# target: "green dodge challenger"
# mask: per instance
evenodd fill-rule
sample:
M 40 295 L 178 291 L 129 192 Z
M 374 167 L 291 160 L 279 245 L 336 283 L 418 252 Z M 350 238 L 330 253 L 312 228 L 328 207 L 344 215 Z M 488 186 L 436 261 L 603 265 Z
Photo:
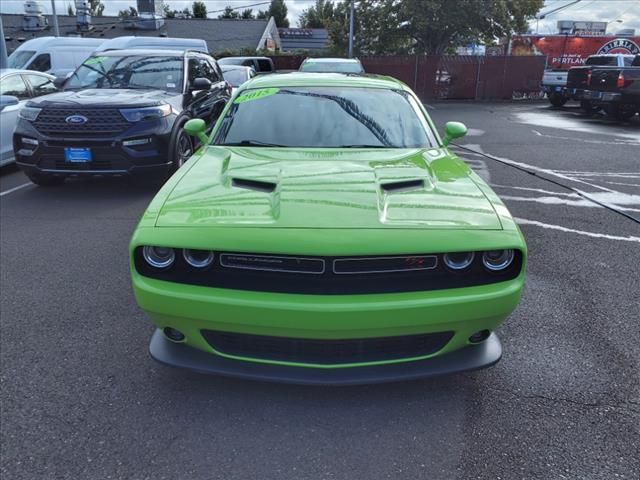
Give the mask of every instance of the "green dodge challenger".
M 200 119 L 187 122 L 187 132 L 200 138 L 204 146 L 163 186 L 143 215 L 130 243 L 132 282 L 137 301 L 157 326 L 150 343 L 150 355 L 163 364 L 214 374 L 309 384 L 355 384 L 426 377 L 482 368 L 497 363 L 503 350 L 494 331 L 518 305 L 524 282 L 527 250 L 523 236 L 506 207 L 488 185 L 446 147 L 452 139 L 463 136 L 467 130 L 461 123 L 448 122 L 442 139 L 416 95 L 404 84 L 388 77 L 294 73 L 257 77 L 239 89 L 208 137 Z

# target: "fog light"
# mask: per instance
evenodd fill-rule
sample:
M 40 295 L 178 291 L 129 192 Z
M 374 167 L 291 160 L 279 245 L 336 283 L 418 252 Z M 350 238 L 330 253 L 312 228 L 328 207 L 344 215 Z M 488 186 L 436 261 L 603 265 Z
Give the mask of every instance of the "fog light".
M 498 271 L 506 269 L 512 262 L 514 257 L 514 251 L 509 249 L 510 250 L 498 250 L 488 251 L 483 253 L 483 265 L 489 270 L 494 271 Z
M 38 140 L 26 137 L 21 137 L 21 142 L 26 145 L 29 145 L 38 146 L 39 144 Z
M 165 247 L 145 246 L 143 249 L 143 256 L 146 262 L 151 266 L 158 269 L 165 269 L 172 265 L 175 259 L 175 254 L 172 248 Z
M 443 259 L 446 266 L 453 270 L 461 270 L 465 269 L 471 265 L 475 256 L 473 252 L 462 252 L 460 253 L 448 253 L 443 256 Z
M 148 144 L 152 142 L 152 138 L 139 138 L 141 139 L 126 140 L 122 142 L 123 146 L 127 146 L 127 147 L 131 146 L 135 146 Z
M 184 249 L 183 252 L 183 256 L 186 262 L 190 265 L 195 268 L 205 268 L 209 266 L 213 262 L 214 258 L 214 252 L 206 250 Z
M 491 334 L 490 330 L 485 329 L 477 332 L 470 336 L 468 340 L 471 343 L 480 343 L 486 340 Z
M 181 332 L 178 330 L 171 327 L 165 327 L 163 330 L 164 335 L 170 340 L 176 342 L 181 342 L 185 340 L 185 335 Z

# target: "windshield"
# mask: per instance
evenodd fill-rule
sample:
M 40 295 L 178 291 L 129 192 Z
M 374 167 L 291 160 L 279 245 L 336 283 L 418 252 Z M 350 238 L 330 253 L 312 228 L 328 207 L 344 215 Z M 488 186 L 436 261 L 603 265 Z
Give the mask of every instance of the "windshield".
M 617 58 L 612 56 L 610 57 L 591 57 L 586 60 L 585 65 L 606 66 L 617 66 Z
M 242 69 L 231 70 L 223 71 L 223 75 L 225 80 L 234 87 L 238 87 L 243 83 L 248 80 L 247 70 Z
M 35 53 L 35 51 L 21 50 L 15 50 L 8 58 L 8 68 L 21 69 L 25 66 L 27 62 Z
M 434 145 L 427 122 L 413 97 L 404 91 L 387 89 L 339 87 L 287 87 L 245 90 L 235 99 L 222 122 L 214 143 L 224 145 L 342 148 L 372 147 L 377 148 L 420 148 Z
M 329 62 L 309 61 L 303 63 L 300 68 L 300 71 L 308 72 L 327 73 L 363 73 L 363 70 L 360 64 L 356 62 Z
M 66 88 L 73 89 L 97 88 L 122 89 L 155 89 L 176 92 L 182 91 L 183 73 L 183 58 L 174 56 L 93 56 L 86 60 L 73 74 L 67 83 Z

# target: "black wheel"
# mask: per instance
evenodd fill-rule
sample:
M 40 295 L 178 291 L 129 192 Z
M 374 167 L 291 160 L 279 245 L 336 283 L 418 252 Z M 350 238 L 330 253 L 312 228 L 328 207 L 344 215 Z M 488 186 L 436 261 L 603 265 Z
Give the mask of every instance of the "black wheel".
M 607 114 L 617 120 L 623 121 L 627 121 L 631 119 L 636 113 L 635 109 L 632 105 L 616 104 L 609 104 L 607 110 Z
M 27 176 L 31 182 L 39 186 L 47 187 L 57 185 L 64 183 L 64 177 L 60 177 L 48 175 L 36 174 L 27 174 Z
M 585 113 L 592 114 L 597 113 L 600 109 L 600 107 L 596 105 L 593 105 L 590 101 L 586 100 L 581 100 L 580 104 L 581 108 Z
M 568 100 L 568 98 L 560 94 L 550 94 L 549 99 L 550 103 L 555 107 L 562 107 Z
M 176 170 L 182 166 L 194 153 L 194 146 L 192 138 L 184 131 L 181 124 L 172 142 L 172 165 L 174 170 Z

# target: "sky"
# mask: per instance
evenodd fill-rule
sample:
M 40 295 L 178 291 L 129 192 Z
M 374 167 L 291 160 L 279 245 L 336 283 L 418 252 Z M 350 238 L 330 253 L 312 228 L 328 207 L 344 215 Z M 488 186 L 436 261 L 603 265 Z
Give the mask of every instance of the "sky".
M 556 24 L 557 20 L 603 21 L 612 22 L 609 27 L 609 31 L 614 33 L 623 28 L 636 28 L 636 34 L 640 35 L 640 0 L 581 0 L 580 2 L 562 11 L 550 15 L 545 19 L 539 22 L 539 33 L 545 34 L 557 32 Z M 236 7 L 265 2 L 265 4 L 251 7 L 254 11 L 267 8 L 269 2 L 264 0 L 204 0 L 209 12 L 217 10 L 222 10 L 228 5 Z M 285 0 L 289 11 L 288 17 L 292 27 L 297 25 L 298 17 L 303 10 L 314 4 L 314 0 Z M 136 5 L 135 0 L 102 0 L 106 8 L 104 12 L 108 15 L 116 15 L 119 10 L 123 10 Z M 24 0 L 0 0 L 0 13 L 19 13 L 23 11 Z M 192 0 L 164 0 L 171 8 L 181 10 L 192 5 Z M 543 13 L 558 7 L 569 4 L 572 0 L 546 0 Z M 59 13 L 66 13 L 68 5 L 73 4 L 73 0 L 56 0 L 56 8 Z M 46 14 L 51 12 L 51 0 L 40 0 L 45 9 Z M 535 21 L 530 24 L 534 32 L 536 28 Z M 622 23 L 615 22 L 622 19 Z M 215 18 L 217 14 L 210 15 Z

